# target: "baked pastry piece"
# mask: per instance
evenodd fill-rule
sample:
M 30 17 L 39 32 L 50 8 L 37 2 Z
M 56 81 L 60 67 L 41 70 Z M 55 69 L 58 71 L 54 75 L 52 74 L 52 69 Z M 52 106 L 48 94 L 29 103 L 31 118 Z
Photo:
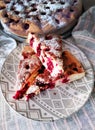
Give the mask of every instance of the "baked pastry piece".
M 67 31 L 73 27 L 78 19 L 82 11 L 82 4 L 81 0 L 42 0 L 36 0 L 38 1 L 32 0 L 1 0 L 0 3 L 0 18 L 5 25 L 7 25 L 8 28 L 10 32 L 14 33 L 17 35 L 24 37 L 26 37 L 29 32 L 40 34 L 51 33 L 56 33 L 61 34 Z
M 61 37 L 54 35 L 46 35 L 42 36 L 29 33 L 28 38 L 28 42 L 33 49 L 34 51 L 37 55 L 42 63 L 45 67 L 51 74 L 52 77 L 57 78 L 57 77 L 62 75 L 64 71 L 63 68 L 62 52 L 62 41 Z
M 78 59 L 73 55 L 72 54 L 72 53 L 66 50 L 64 52 L 63 50 L 62 57 L 64 63 L 63 66 L 64 71 L 64 75 L 62 79 L 64 79 L 62 81 L 63 83 L 67 81 L 67 82 L 71 82 L 79 79 L 85 76 L 85 71 L 82 65 Z
M 62 54 L 62 59 L 64 63 L 63 66 L 64 71 L 62 76 L 57 78 L 58 79 L 52 78 L 52 77 L 50 73 L 41 63 L 35 54 L 30 46 L 25 46 L 23 51 L 22 54 L 24 58 L 25 59 L 20 61 L 18 71 L 17 78 L 18 76 L 17 85 L 16 87 L 20 85 L 20 87 L 16 92 L 14 96 L 15 99 L 19 99 L 25 96 L 27 100 L 39 94 L 40 92 L 45 90 L 49 88 L 53 88 L 59 85 L 60 85 L 60 83 L 64 85 L 64 83 L 73 82 L 71 81 L 77 80 L 85 76 L 85 72 L 80 61 L 78 61 L 76 57 L 72 55 L 69 51 L 63 51 Z M 27 74 L 27 68 L 26 70 L 22 64 L 26 62 L 24 60 L 29 59 L 30 62 L 28 62 L 29 65 L 32 59 L 30 58 L 32 54 L 33 55 L 37 58 L 36 63 L 36 64 L 38 63 L 39 64 L 37 69 L 35 67 L 35 66 L 31 69 L 29 70 L 29 74 L 28 76 L 26 75 L 27 78 L 24 77 L 24 80 L 23 77 L 24 75 Z M 36 71 L 35 70 L 33 74 L 33 71 L 35 68 L 36 70 Z M 22 75 L 22 70 L 23 72 L 23 76 Z
M 17 99 L 22 98 L 30 86 L 30 84 L 32 84 L 36 76 L 38 75 L 39 71 L 40 70 L 42 65 L 40 61 L 36 55 L 31 47 L 27 46 L 25 46 L 22 51 L 22 53 L 18 68 L 17 77 L 17 81 L 16 86 L 18 89 L 18 90 L 15 95 L 14 98 Z
M 63 88 L 64 87 L 64 83 L 66 83 L 74 81 L 80 79 L 85 76 L 85 71 L 82 65 L 78 59 L 68 51 L 64 51 L 62 54 L 62 59 L 64 63 L 63 65 L 64 71 L 64 73 L 62 77 L 60 77 L 57 79 L 56 80 L 52 78 L 49 72 L 48 72 L 45 68 L 43 72 L 36 77 L 33 83 L 29 88 L 26 93 L 26 100 L 27 100 L 32 97 L 40 93 L 40 92 L 45 90 L 49 88 L 51 89 L 55 87 L 63 84 Z M 33 88 L 37 88 L 37 90 L 35 91 L 33 91 Z M 38 93 L 35 94 L 35 92 L 39 92 Z M 39 91 L 38 90 L 39 87 Z

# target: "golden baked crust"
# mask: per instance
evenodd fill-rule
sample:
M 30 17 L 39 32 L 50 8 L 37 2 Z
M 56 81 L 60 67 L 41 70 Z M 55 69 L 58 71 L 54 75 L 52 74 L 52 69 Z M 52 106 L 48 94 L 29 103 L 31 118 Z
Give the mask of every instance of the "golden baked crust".
M 81 78 L 85 75 L 85 71 L 82 65 L 78 59 L 68 51 L 64 51 L 62 54 L 62 58 L 64 62 L 63 66 L 64 70 L 64 75 L 66 75 L 70 81 L 70 82 Z
M 80 0 L 68 0 L 70 1 L 62 0 L 50 0 L 46 1 L 40 0 L 35 1 L 33 0 L 26 0 L 22 1 L 22 0 L 1 0 L 0 3 L 0 17 L 3 23 L 7 25 L 11 32 L 16 34 L 20 36 L 27 37 L 27 35 L 29 32 L 41 34 L 46 33 L 56 33 L 54 32 L 61 34 L 67 31 L 73 26 L 74 26 L 77 20 L 81 13 L 82 9 L 82 5 Z

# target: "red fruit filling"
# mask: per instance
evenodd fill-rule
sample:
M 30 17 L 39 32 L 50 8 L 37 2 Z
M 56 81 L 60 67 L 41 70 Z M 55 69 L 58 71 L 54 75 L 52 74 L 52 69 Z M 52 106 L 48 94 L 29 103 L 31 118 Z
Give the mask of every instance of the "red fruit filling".
M 67 83 L 69 80 L 67 76 L 66 76 L 62 79 L 62 83 Z
M 43 57 L 42 56 L 42 61 L 44 64 L 45 61 Z
M 26 31 L 29 27 L 29 23 L 28 25 L 27 23 L 23 25 L 23 27 Z
M 41 69 L 38 70 L 39 74 L 43 73 L 45 69 L 45 68 L 42 64 Z
M 23 51 L 22 55 L 24 58 L 24 59 L 28 58 L 28 53 L 24 53 Z
M 50 48 L 48 47 L 43 50 L 47 51 L 50 51 Z
M 50 35 L 46 35 L 45 38 L 47 40 L 51 40 L 52 38 L 52 36 Z
M 48 58 L 48 60 L 47 64 L 48 68 L 47 68 L 51 73 L 54 67 L 52 62 L 50 58 Z
M 49 84 L 49 88 L 51 88 L 51 89 L 55 87 L 55 83 L 51 82 Z
M 23 97 L 29 87 L 27 83 L 25 86 L 25 87 L 20 90 L 19 89 L 13 97 L 15 99 L 19 99 Z
M 41 45 L 40 43 L 37 47 L 37 55 L 40 56 L 41 52 Z
M 30 46 L 32 47 L 33 46 L 34 38 L 32 37 L 30 41 Z
M 27 69 L 29 69 L 30 68 L 28 64 L 24 67 Z
M 30 100 L 29 99 L 34 97 L 35 95 L 35 93 L 31 93 L 31 94 L 26 95 L 26 101 Z

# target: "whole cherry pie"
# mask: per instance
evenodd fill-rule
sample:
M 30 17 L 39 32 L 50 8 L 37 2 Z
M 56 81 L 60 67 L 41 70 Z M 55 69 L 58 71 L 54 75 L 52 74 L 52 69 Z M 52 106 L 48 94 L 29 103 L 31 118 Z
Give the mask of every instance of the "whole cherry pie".
M 73 27 L 76 23 L 82 11 L 82 4 L 80 0 L 35 0 L 0 0 L 0 18 L 3 24 L 6 25 L 10 32 L 11 32 L 19 36 L 26 37 L 27 37 L 28 33 L 30 32 L 40 34 L 52 33 L 56 33 L 61 34 L 67 31 Z

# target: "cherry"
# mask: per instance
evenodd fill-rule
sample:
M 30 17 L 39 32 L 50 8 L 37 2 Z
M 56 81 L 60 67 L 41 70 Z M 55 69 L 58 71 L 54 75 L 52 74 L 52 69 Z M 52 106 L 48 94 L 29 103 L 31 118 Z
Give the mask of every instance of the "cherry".
M 46 35 L 45 38 L 45 40 L 51 40 L 52 38 L 52 36 L 50 35 Z
M 32 37 L 30 41 L 30 46 L 32 47 L 33 46 L 34 38 Z
M 48 69 L 51 73 L 54 67 L 52 62 L 50 58 L 48 58 L 47 67 L 48 65 Z
M 41 52 L 41 44 L 39 44 L 37 48 L 37 55 L 40 56 Z

